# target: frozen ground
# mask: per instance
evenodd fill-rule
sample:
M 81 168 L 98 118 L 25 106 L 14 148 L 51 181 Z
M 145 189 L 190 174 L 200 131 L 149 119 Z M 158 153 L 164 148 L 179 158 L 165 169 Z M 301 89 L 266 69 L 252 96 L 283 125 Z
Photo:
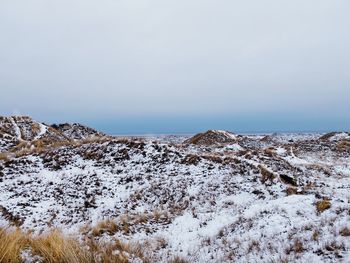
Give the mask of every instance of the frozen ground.
M 350 150 L 347 133 L 324 136 L 317 134 L 289 134 L 229 137 L 235 142 L 211 145 L 183 144 L 187 137 L 135 138 L 101 138 L 75 142 L 71 144 L 50 146 L 38 149 L 34 146 L 20 154 L 6 152 L 7 157 L 0 161 L 0 225 L 14 225 L 40 233 L 54 227 L 79 237 L 92 236 L 97 239 L 110 240 L 117 238 L 122 241 L 143 244 L 153 262 L 167 262 L 170 257 L 177 255 L 191 262 L 350 262 Z M 96 230 L 101 222 L 114 221 L 118 227 L 111 230 L 106 226 Z M 42 136 L 46 128 L 41 126 L 36 136 Z M 20 134 L 16 128 L 15 137 Z

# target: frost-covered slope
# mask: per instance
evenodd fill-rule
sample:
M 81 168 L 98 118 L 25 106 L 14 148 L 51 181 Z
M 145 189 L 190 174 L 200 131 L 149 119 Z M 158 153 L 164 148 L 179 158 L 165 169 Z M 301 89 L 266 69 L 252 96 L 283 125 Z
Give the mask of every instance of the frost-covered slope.
M 259 136 L 240 136 L 240 140 L 206 145 L 168 143 L 164 137 L 160 140 L 103 138 L 61 146 L 44 148 L 39 151 L 34 149 L 20 157 L 9 156 L 9 160 L 0 161 L 0 222 L 19 226 L 24 229 L 32 229 L 38 233 L 52 227 L 56 227 L 79 236 L 111 241 L 115 239 L 140 243 L 148 252 L 152 262 L 167 262 L 170 256 L 178 255 L 192 262 L 348 262 L 350 258 L 350 149 L 344 140 L 321 140 L 319 135 L 294 135 L 273 136 L 267 140 Z M 101 227 L 101 221 L 108 219 L 117 223 L 115 228 Z M 346 146 L 339 147 L 340 142 Z

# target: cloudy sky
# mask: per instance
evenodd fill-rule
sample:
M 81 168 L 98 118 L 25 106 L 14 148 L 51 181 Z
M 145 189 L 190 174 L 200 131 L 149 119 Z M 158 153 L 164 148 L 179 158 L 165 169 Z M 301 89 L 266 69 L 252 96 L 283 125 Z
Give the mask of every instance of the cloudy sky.
M 18 114 L 30 115 L 43 122 L 82 122 L 111 133 L 188 133 L 210 128 L 219 128 L 241 132 L 350 130 L 350 0 L 296 0 L 292 1 L 276 0 L 249 0 L 245 1 L 223 0 L 0 0 L 0 111 L 1 115 Z

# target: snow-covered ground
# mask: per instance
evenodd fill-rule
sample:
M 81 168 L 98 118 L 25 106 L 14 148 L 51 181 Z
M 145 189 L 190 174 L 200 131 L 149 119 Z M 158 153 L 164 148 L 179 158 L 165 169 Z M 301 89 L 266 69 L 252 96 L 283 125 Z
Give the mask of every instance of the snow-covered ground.
M 110 138 L 106 140 L 92 140 L 65 146 L 49 147 L 20 156 L 11 155 L 8 160 L 0 161 L 0 225 L 11 224 L 40 233 L 54 227 L 81 237 L 94 235 L 96 239 L 109 240 L 117 238 L 123 241 L 137 243 L 148 249 L 153 262 L 167 262 L 170 257 L 177 255 L 192 262 L 350 262 L 350 149 L 338 145 L 348 138 L 343 134 L 322 141 L 317 134 L 281 134 L 265 136 L 230 136 L 236 141 L 221 145 L 207 145 L 183 144 L 186 138 L 176 136 L 147 139 Z M 97 236 L 93 228 L 106 219 L 114 220 L 119 227 L 112 232 L 100 231 Z M 321 202 L 329 204 L 322 208 L 317 205 Z M 40 137 L 45 130 L 41 126 Z

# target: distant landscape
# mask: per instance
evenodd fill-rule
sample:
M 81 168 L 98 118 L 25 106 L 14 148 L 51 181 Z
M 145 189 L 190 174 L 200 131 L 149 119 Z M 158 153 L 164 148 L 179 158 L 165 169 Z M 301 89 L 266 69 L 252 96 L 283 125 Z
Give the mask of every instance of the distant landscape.
M 223 0 L 38 0 L 32 1 L 0 0 L 0 263 L 350 263 L 350 0 L 344 0 L 251 0 L 245 1 Z
M 192 136 L 119 137 L 107 135 L 80 124 L 44 124 L 25 116 L 0 117 L 0 262 L 279 262 L 334 262 L 348 259 L 350 248 L 350 132 L 335 132 L 324 134 L 294 134 L 242 135 L 220 130 L 211 130 Z

